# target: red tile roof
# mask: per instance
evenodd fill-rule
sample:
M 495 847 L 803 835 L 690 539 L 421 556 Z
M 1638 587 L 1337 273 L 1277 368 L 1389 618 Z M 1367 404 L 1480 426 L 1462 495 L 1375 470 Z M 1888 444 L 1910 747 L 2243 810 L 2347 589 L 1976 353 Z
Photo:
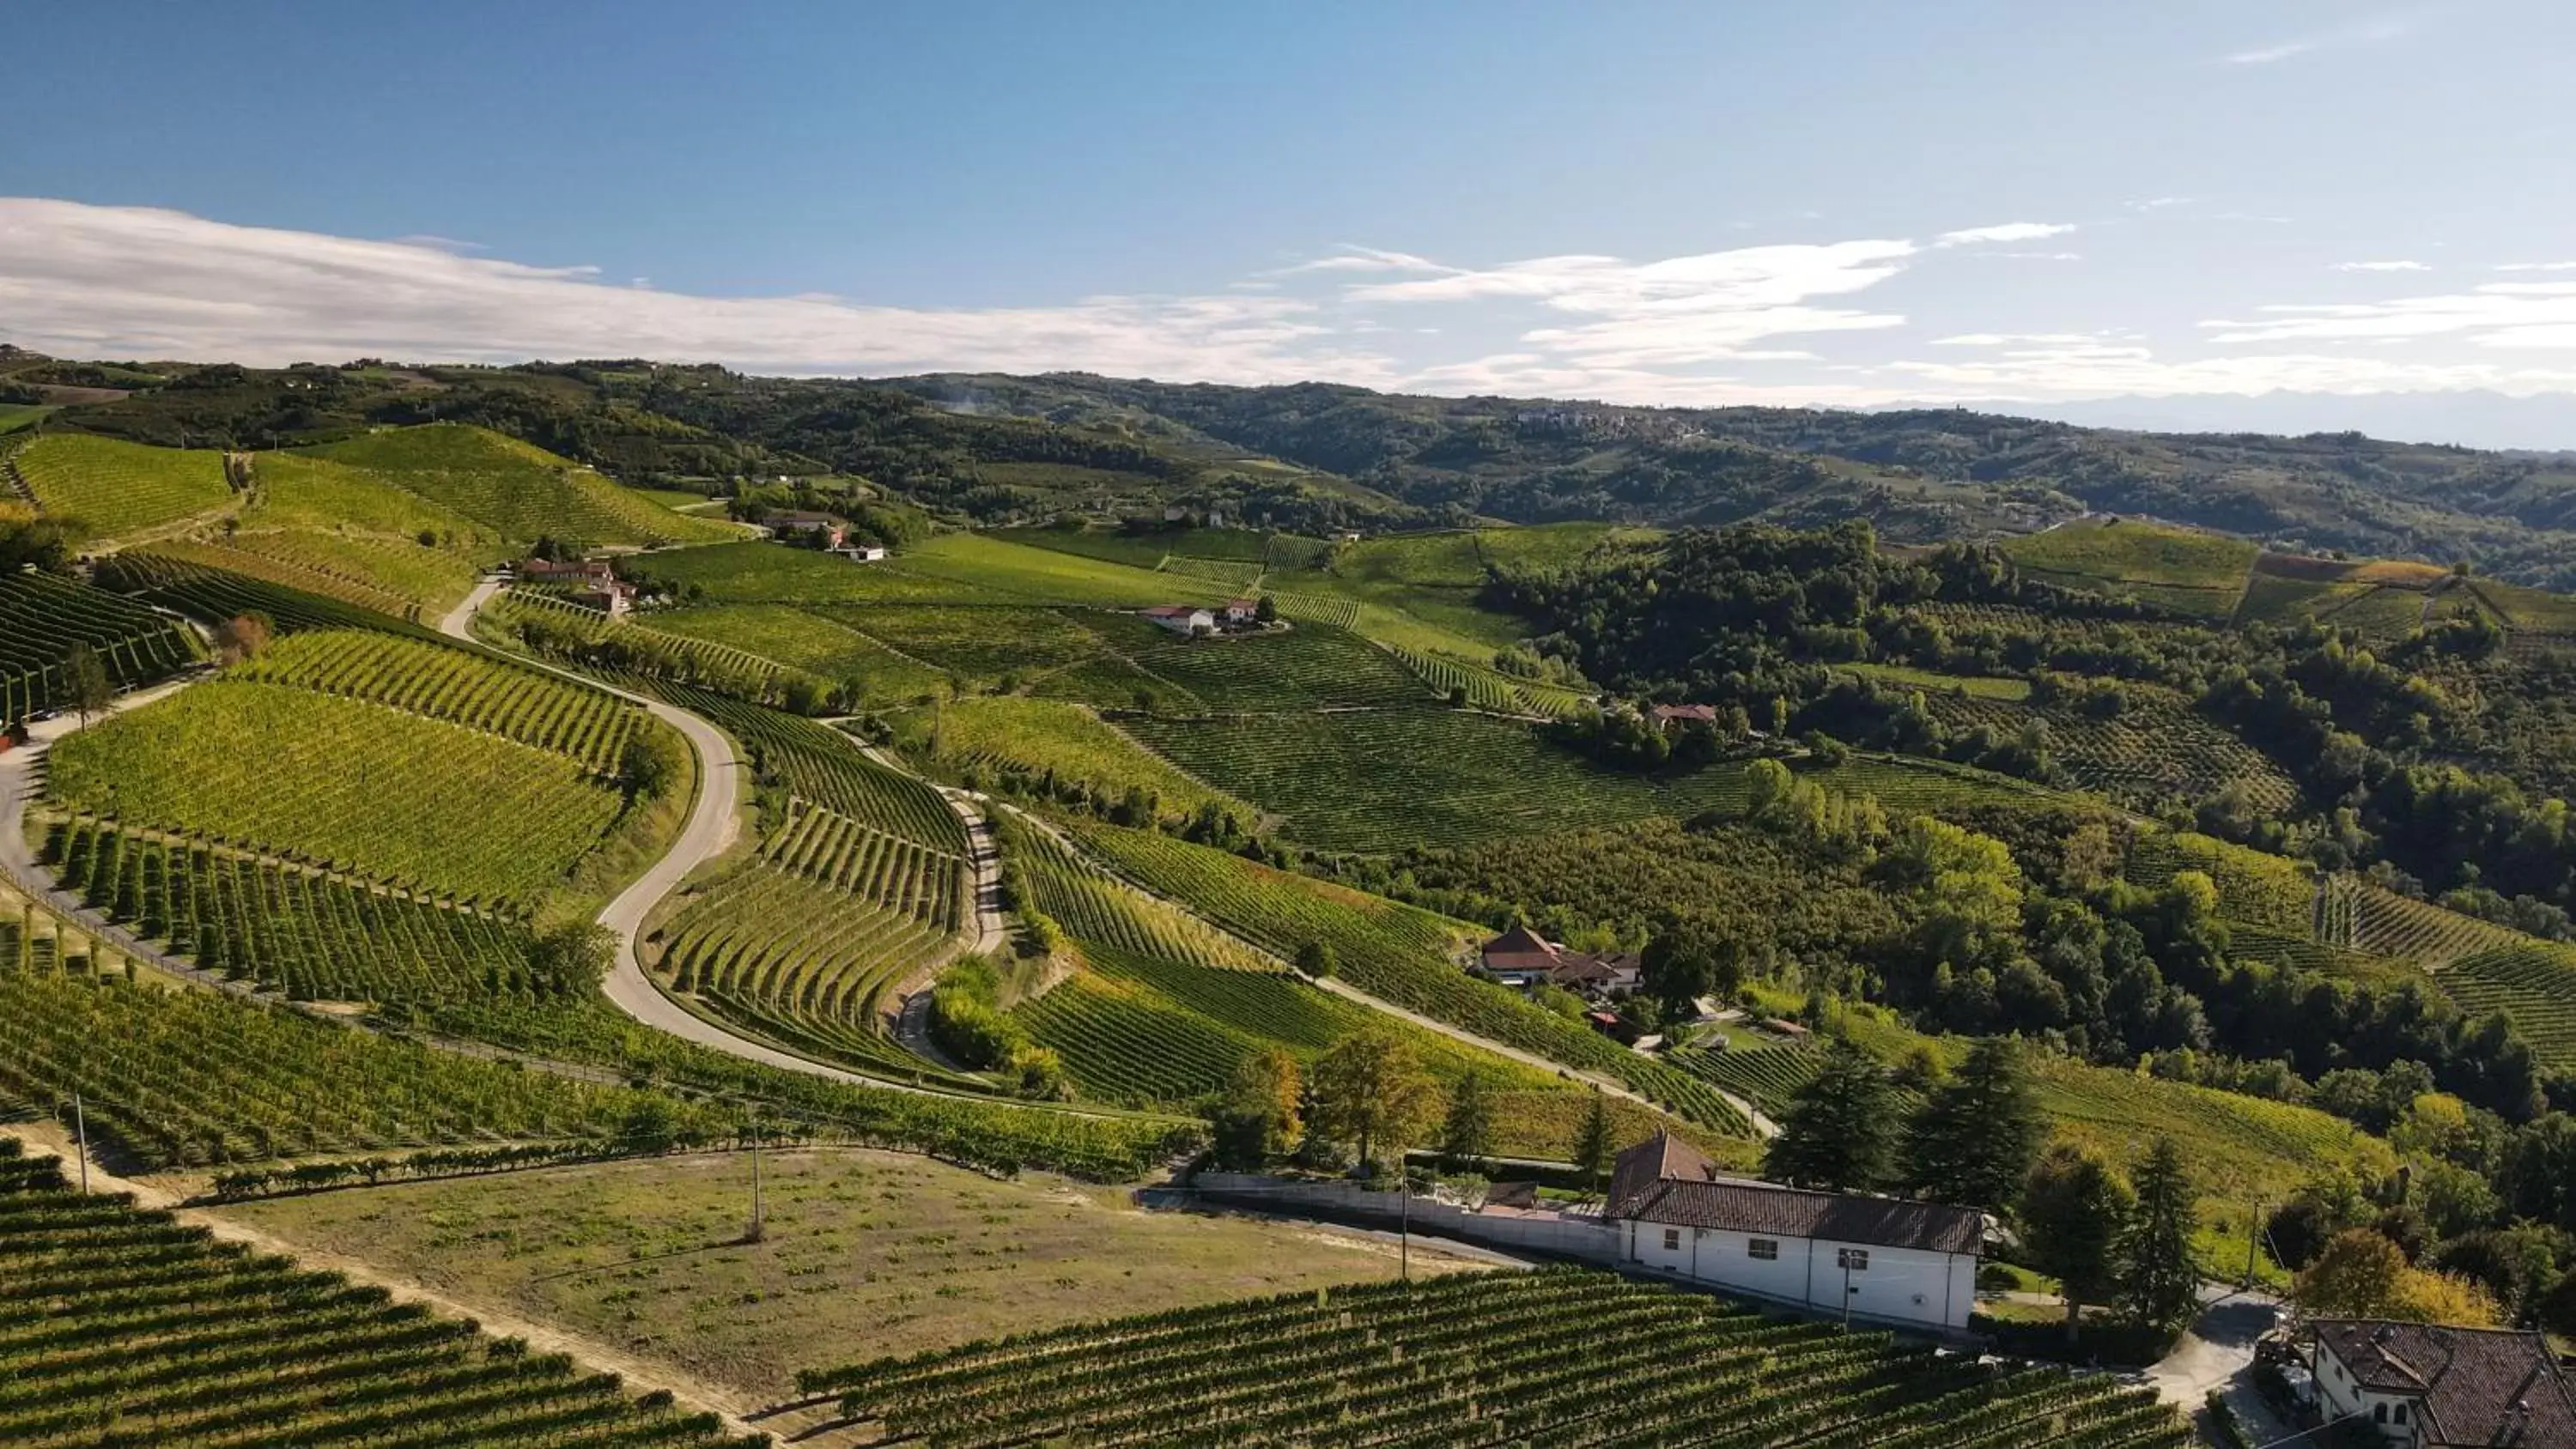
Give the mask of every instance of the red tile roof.
M 2320 1319 L 2313 1324 L 2319 1344 L 2330 1349 L 2364 1390 L 2417 1397 L 2425 1446 L 2510 1446 L 2515 1449 L 2576 1445 L 2576 1394 L 2539 1333 L 2353 1319 Z

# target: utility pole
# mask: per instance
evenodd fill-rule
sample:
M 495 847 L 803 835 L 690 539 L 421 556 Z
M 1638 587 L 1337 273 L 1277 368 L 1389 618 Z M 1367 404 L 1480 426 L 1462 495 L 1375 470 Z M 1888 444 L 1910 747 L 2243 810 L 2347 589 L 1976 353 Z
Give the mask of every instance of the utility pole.
M 751 1158 L 752 1166 L 752 1217 L 746 1237 L 747 1243 L 759 1243 L 765 1240 L 765 1219 L 760 1158 L 761 1138 L 759 1118 L 755 1112 L 751 1120 L 752 1140 Z
M 85 1119 L 85 1106 L 80 1093 L 76 1091 L 74 1098 L 81 1190 L 84 1196 L 89 1195 L 89 1150 L 87 1145 Z
M 2243 1285 L 2249 1288 L 2257 1281 L 2259 1243 L 2263 1222 L 2262 1201 L 2258 1195 L 2254 1200 L 2254 1211 L 2249 1225 L 2248 1258 Z
M 1409 1166 L 1405 1165 L 1400 1153 L 1399 1159 L 1400 1227 L 1400 1281 L 1409 1285 L 1409 1209 L 1410 1199 Z

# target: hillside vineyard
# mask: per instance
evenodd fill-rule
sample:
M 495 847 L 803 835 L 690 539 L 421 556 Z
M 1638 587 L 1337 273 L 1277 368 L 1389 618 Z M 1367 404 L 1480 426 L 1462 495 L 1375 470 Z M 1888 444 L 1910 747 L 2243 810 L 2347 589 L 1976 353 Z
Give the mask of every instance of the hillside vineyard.
M 2559 463 L 2341 439 L 2176 438 L 1970 416 L 1616 408 L 1048 377 L 971 379 L 985 410 L 934 406 L 967 379 L 785 380 L 643 363 L 115 371 L 125 385 L 0 418 L 0 1274 L 0 1438 L 12 1444 L 1331 1445 L 2184 1446 L 2213 1386 L 2283 1422 L 2247 1347 L 2203 1382 L 2204 1289 L 2245 1313 L 2576 1335 L 2576 765 L 2576 579 L 2537 500 L 2565 490 Z M 1824 1264 L 1793 1302 L 1760 1291 L 1799 1263 Z M 0 383 L 58 366 L 8 350 Z

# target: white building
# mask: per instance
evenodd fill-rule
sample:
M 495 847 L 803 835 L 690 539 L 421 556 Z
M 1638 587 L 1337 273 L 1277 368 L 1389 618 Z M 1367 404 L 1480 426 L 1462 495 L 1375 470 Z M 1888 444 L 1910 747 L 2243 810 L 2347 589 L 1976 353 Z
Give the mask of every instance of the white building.
M 1721 1177 L 1708 1156 L 1665 1133 L 1619 1155 L 1605 1215 L 1619 1235 L 1620 1260 L 1639 1267 L 1786 1304 L 1896 1324 L 1965 1332 L 1975 1300 L 1975 1278 L 1985 1218 L 1975 1209 L 1895 1199 L 1802 1191 L 1745 1179 Z
M 2354 1319 L 2320 1319 L 2313 1324 L 2315 1343 L 2312 1367 L 2325 1419 L 2353 1418 L 2369 1423 L 2387 1443 L 2420 1449 L 2443 1449 L 2447 1446 L 2576 1446 L 2576 1394 L 2539 1333 Z
M 1142 610 L 1143 617 L 1169 630 L 1186 636 L 1213 633 L 1217 626 L 1217 616 L 1210 609 L 1185 606 L 1161 606 Z

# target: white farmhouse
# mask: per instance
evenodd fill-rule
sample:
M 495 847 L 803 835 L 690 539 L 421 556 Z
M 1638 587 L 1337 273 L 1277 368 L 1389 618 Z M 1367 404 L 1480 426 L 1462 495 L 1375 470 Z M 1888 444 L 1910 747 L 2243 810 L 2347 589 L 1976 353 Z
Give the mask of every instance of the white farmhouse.
M 1965 1331 L 1975 1299 L 1975 1278 L 1985 1218 L 1975 1209 L 1894 1199 L 1802 1191 L 1745 1179 L 1721 1177 L 1711 1159 L 1688 1144 L 1661 1133 L 1618 1157 L 1605 1215 L 1619 1236 L 1619 1257 L 1628 1264 L 1752 1296 L 1837 1314 L 1940 1330 Z
M 2366 1422 L 2386 1443 L 2430 1449 L 2446 1446 L 2523 1446 L 2576 1445 L 2576 1395 L 2540 1333 L 2354 1319 L 2316 1320 L 2313 1371 L 2325 1417 Z
M 1212 610 L 1202 607 L 1180 606 L 1158 606 L 1141 611 L 1143 616 L 1152 622 L 1173 632 L 1187 636 L 1201 635 L 1213 633 L 1217 626 L 1217 616 Z

